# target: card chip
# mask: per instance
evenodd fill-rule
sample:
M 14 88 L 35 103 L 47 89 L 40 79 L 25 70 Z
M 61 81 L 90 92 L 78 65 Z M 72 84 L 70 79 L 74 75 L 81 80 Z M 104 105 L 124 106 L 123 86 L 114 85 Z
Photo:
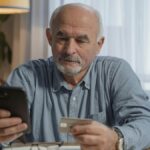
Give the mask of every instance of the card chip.
M 62 117 L 60 123 L 59 127 L 59 131 L 63 133 L 67 133 L 70 132 L 70 128 L 75 125 L 77 124 L 80 125 L 89 124 L 93 121 L 91 119 L 87 119 L 75 118 L 70 118 Z
M 67 123 L 60 123 L 60 127 L 65 127 L 63 128 L 67 127 Z

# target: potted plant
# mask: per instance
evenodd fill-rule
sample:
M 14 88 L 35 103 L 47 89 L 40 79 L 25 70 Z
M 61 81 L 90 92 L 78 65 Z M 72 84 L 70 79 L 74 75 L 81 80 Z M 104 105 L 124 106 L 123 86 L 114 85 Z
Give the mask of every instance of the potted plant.
M 5 34 L 1 31 L 1 29 L 3 22 L 4 22 L 8 19 L 10 15 L 0 15 L 0 69 L 5 59 L 10 63 L 8 64 L 11 64 L 12 58 L 12 51 L 7 41 L 6 40 Z
M 12 58 L 12 51 L 7 41 L 6 40 L 5 34 L 4 33 L 1 29 L 2 29 L 2 25 L 9 17 L 9 15 L 0 15 L 0 85 L 5 82 L 4 81 L 4 80 L 7 73 L 6 74 L 5 70 L 7 66 L 5 66 L 6 63 L 4 62 L 8 62 L 8 64 L 11 64 Z

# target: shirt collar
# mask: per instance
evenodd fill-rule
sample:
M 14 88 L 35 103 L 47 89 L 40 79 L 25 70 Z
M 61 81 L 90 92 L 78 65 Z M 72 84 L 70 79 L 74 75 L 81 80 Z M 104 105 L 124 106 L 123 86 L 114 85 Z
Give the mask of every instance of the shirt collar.
M 57 68 L 55 64 L 54 65 L 53 80 L 53 91 L 56 92 L 58 91 L 63 87 L 69 90 L 72 90 L 70 89 L 69 89 L 68 85 L 64 80 L 62 75 L 58 69 Z M 78 83 L 78 85 L 83 86 L 88 89 L 90 89 L 91 85 L 90 87 L 91 83 L 91 77 L 90 79 L 91 73 L 91 69 L 93 65 L 93 61 L 89 68 L 86 74 L 83 79 L 82 79 L 80 83 Z
M 54 65 L 53 79 L 53 91 L 55 92 L 59 91 L 62 86 L 65 86 L 65 84 L 62 76 L 60 72 L 57 68 L 55 64 Z
M 91 85 L 91 72 L 92 74 L 91 70 L 93 65 L 93 62 L 92 62 L 86 74 L 83 79 L 82 78 L 81 84 L 84 84 L 85 88 L 90 89 Z

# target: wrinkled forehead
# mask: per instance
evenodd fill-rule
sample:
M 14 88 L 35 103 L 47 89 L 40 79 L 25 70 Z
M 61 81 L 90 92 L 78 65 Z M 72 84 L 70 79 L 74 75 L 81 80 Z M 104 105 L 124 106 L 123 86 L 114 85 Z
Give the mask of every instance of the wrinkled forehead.
M 96 32 L 97 32 L 98 28 L 98 21 L 96 16 L 94 12 L 88 8 L 84 7 L 73 6 L 69 6 L 64 8 L 63 8 L 58 11 L 60 12 L 57 12 L 53 19 L 52 24 L 52 30 L 56 30 L 54 29 L 61 27 L 59 26 L 64 26 L 64 25 L 76 28 L 86 28 L 90 30 L 92 30 Z

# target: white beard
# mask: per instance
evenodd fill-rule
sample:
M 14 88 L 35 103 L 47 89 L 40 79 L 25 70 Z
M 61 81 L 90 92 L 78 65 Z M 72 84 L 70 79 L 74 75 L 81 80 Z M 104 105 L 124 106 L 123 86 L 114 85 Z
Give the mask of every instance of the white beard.
M 70 68 L 72 67 L 66 68 L 62 65 L 57 62 L 56 61 L 56 65 L 59 71 L 66 75 L 71 76 L 73 76 L 77 74 L 81 71 L 82 67 L 83 66 L 78 66 L 74 67 Z

